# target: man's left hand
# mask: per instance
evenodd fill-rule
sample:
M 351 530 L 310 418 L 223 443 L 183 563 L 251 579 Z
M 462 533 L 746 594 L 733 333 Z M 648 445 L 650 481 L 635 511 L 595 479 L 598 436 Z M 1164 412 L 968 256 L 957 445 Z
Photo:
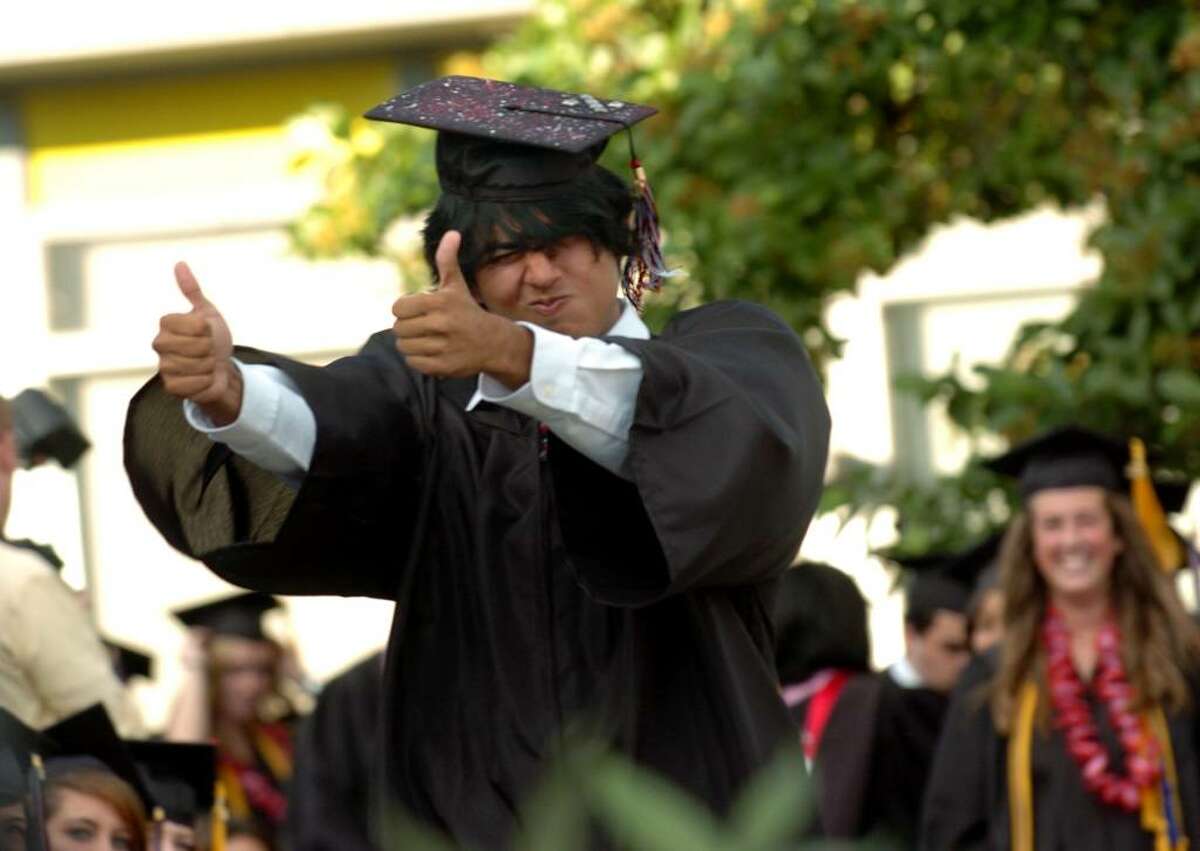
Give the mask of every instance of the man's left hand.
M 533 345 L 532 333 L 507 319 L 488 312 L 478 303 L 466 282 L 457 260 L 462 235 L 456 231 L 449 231 L 443 236 L 436 253 L 440 287 L 434 292 L 403 296 L 394 303 L 392 310 L 395 320 L 393 327 L 397 347 L 412 368 L 431 377 L 467 377 L 486 372 L 514 390 L 528 381 Z

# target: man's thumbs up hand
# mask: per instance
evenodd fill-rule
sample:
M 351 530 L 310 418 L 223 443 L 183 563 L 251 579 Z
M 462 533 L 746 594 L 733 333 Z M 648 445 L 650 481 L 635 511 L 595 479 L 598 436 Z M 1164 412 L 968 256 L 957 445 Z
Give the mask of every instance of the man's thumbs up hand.
M 208 301 L 187 264 L 180 262 L 173 268 L 177 286 L 191 306 L 190 312 L 166 314 L 160 319 L 160 329 L 152 345 L 159 356 L 159 374 L 165 390 L 173 396 L 194 401 L 217 426 L 226 425 L 237 419 L 241 409 L 242 385 L 240 373 L 232 361 L 232 339 L 227 323 L 214 305 Z
M 533 345 L 531 332 L 507 319 L 487 311 L 475 298 L 458 263 L 461 233 L 449 230 L 441 239 L 435 256 L 440 286 L 436 291 L 403 296 L 392 305 L 397 349 L 404 355 L 408 365 L 419 372 L 435 377 L 468 377 L 487 372 L 514 390 L 528 381 Z

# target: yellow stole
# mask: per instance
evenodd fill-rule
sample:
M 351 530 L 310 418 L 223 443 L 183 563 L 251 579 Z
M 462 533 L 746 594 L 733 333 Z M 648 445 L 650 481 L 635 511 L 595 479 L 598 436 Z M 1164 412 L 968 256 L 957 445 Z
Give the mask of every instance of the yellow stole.
M 1027 679 L 1019 692 L 1013 726 L 1008 739 L 1007 756 L 1008 794 L 1012 851 L 1035 851 L 1031 759 L 1031 752 L 1038 697 L 1037 684 Z M 1162 749 L 1164 776 L 1171 795 L 1171 809 L 1179 835 L 1172 844 L 1161 782 L 1141 791 L 1141 826 L 1155 837 L 1154 851 L 1187 851 L 1189 843 L 1183 832 L 1183 815 L 1179 795 L 1175 761 L 1168 728 L 1161 707 L 1154 707 L 1142 717 Z

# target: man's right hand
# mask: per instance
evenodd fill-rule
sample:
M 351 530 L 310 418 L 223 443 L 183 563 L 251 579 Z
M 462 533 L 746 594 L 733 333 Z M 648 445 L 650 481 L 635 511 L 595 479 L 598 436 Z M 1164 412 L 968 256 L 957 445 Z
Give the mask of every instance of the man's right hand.
M 160 321 L 160 330 L 152 345 L 159 356 L 159 372 L 164 389 L 173 396 L 194 401 L 216 426 L 228 425 L 239 417 L 242 400 L 241 374 L 232 360 L 232 338 L 227 324 L 216 307 L 205 298 L 197 281 L 186 263 L 180 262 L 174 268 L 175 279 L 181 292 L 193 307 L 188 313 L 165 314 Z

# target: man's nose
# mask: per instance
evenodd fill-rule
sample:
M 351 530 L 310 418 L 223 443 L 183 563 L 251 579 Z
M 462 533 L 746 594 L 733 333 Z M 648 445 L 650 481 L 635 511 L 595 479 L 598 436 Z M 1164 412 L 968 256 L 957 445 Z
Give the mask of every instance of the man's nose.
M 525 254 L 524 281 L 532 286 L 544 287 L 552 284 L 557 280 L 558 274 L 557 266 L 544 251 L 530 251 Z

